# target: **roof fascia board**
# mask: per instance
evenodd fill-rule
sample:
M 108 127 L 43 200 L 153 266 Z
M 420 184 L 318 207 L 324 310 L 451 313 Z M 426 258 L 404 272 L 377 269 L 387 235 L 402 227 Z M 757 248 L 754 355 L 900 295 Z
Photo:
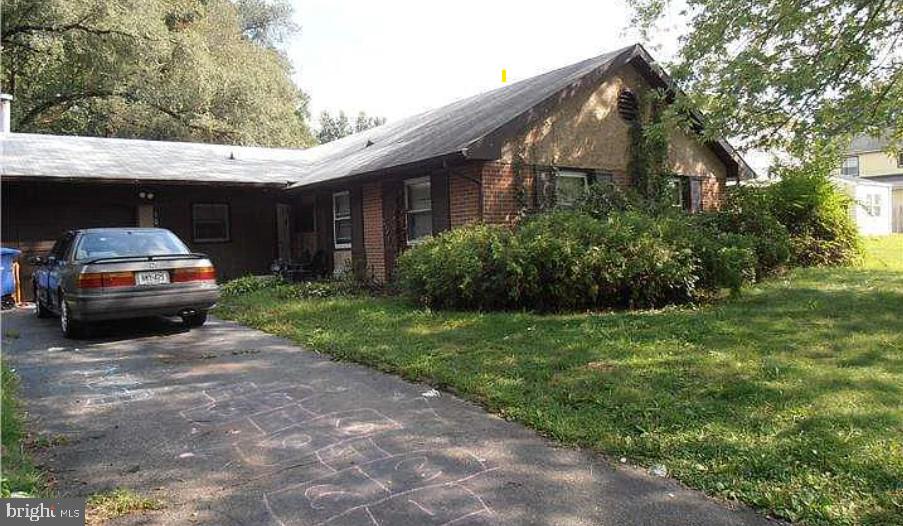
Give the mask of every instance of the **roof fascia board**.
M 300 182 L 294 184 L 286 189 L 290 192 L 318 189 L 361 183 L 374 179 L 380 179 L 392 177 L 405 177 L 417 175 L 417 171 L 443 169 L 462 164 L 468 160 L 461 151 L 424 159 L 404 164 L 361 173 L 354 173 L 341 177 L 308 183 Z
M 212 181 L 208 180 L 194 181 L 158 179 L 114 178 L 68 177 L 56 176 L 1 174 L 3 182 L 28 182 L 51 183 L 77 183 L 111 185 L 143 185 L 150 186 L 154 185 L 167 186 L 202 186 L 245 187 L 253 187 L 271 189 L 285 189 L 287 185 L 282 183 L 245 182 L 237 181 Z

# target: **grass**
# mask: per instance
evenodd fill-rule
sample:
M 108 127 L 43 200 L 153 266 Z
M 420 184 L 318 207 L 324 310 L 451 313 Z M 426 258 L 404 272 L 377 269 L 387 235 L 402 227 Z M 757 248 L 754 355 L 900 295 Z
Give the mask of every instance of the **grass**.
M 670 474 L 690 486 L 723 498 L 735 499 L 798 523 L 824 525 L 903 523 L 903 235 L 866 240 L 867 258 L 861 267 L 801 269 L 749 289 L 742 296 L 720 304 L 646 311 L 552 315 L 521 313 L 437 312 L 416 308 L 398 299 L 351 297 L 285 300 L 269 289 L 225 300 L 219 315 L 295 340 L 319 351 L 449 389 L 562 442 L 590 447 L 613 458 L 624 457 L 641 466 L 664 464 Z
M 0 442 L 2 442 L 2 453 L 0 461 L 0 477 L 3 497 L 7 497 L 12 493 L 22 493 L 38 496 L 44 495 L 47 490 L 45 477 L 32 463 L 26 446 L 27 434 L 18 396 L 18 379 L 5 363 L 0 363 L 0 423 Z
M 92 495 L 87 499 L 86 508 L 86 525 L 95 526 L 115 518 L 130 514 L 162 509 L 164 504 L 158 500 L 142 496 L 129 489 L 118 488 L 111 491 Z

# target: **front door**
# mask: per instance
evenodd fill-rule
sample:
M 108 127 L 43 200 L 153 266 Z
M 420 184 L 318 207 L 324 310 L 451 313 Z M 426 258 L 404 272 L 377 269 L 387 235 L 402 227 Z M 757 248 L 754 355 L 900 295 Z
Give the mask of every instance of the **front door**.
M 291 260 L 291 209 L 290 205 L 280 203 L 276 205 L 277 231 L 277 243 L 278 257 L 280 260 L 287 261 Z
M 138 216 L 138 227 L 154 227 L 156 226 L 154 205 L 150 204 L 142 204 L 138 206 L 137 214 Z

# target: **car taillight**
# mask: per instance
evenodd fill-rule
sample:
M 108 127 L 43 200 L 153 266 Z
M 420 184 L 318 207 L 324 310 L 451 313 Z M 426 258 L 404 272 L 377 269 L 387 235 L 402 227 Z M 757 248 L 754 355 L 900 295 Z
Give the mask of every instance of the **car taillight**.
M 176 283 L 179 282 L 206 281 L 215 281 L 216 277 L 215 267 L 209 266 L 206 267 L 177 268 L 172 271 L 172 282 Z
M 77 288 L 109 288 L 133 286 L 135 285 L 133 272 L 110 272 L 106 273 L 84 273 L 79 275 L 77 279 Z

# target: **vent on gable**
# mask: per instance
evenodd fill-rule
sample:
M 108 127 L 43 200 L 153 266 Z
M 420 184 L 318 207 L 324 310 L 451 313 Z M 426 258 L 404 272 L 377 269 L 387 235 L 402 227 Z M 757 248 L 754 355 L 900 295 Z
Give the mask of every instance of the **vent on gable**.
M 635 93 L 628 89 L 622 89 L 618 96 L 617 108 L 620 116 L 627 122 L 636 122 L 639 117 L 639 102 Z

